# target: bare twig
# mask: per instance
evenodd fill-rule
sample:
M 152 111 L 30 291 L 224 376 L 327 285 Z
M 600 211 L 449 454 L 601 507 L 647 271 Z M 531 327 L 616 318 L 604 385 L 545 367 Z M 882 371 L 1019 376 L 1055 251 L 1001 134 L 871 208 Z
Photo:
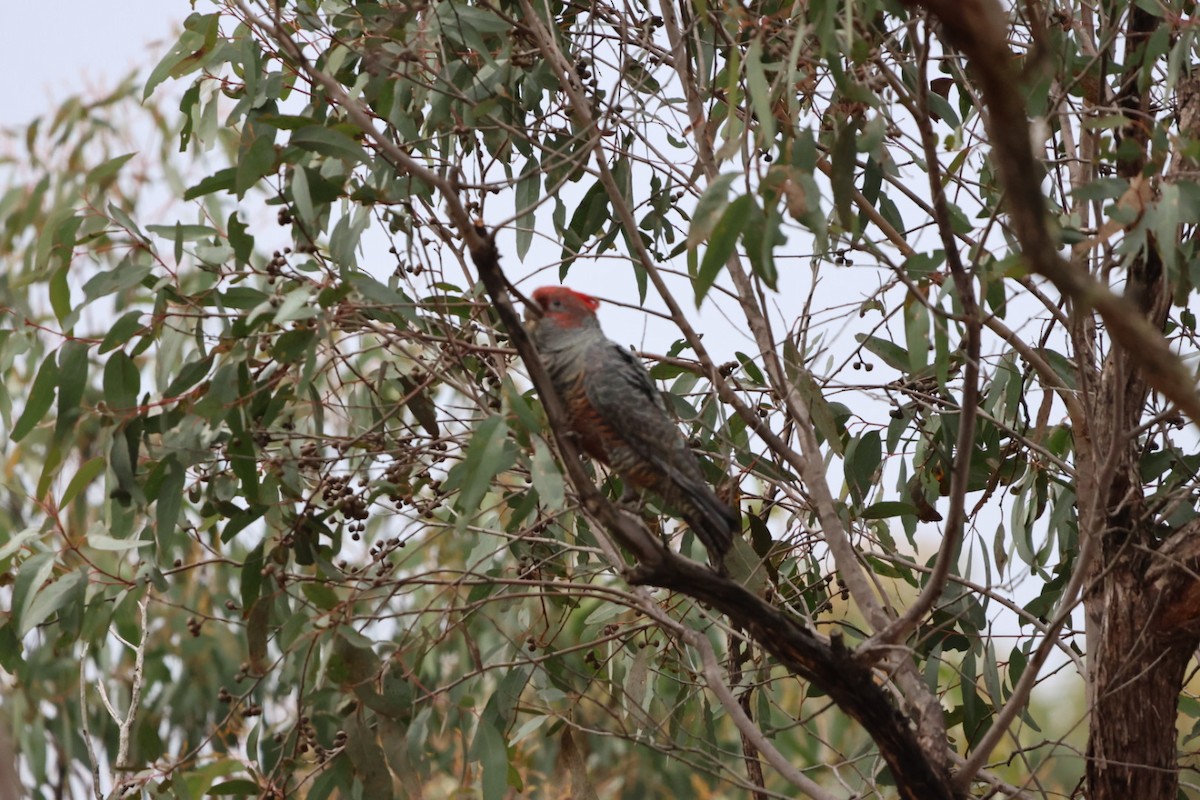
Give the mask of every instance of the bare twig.
M 86 694 L 87 682 L 84 675 L 89 648 L 85 641 L 80 660 L 79 694 L 81 725 L 85 746 L 91 769 L 93 794 L 96 800 L 102 800 L 103 796 L 100 783 L 101 779 L 99 763 L 91 733 L 87 710 L 87 699 Z
M 644 589 L 637 592 L 642 611 L 662 626 L 672 631 L 700 654 L 706 683 L 726 711 L 737 728 L 784 778 L 814 800 L 834 800 L 834 796 L 798 770 L 763 734 L 761 730 L 746 713 L 728 685 L 710 641 L 704 634 L 680 623 L 667 614 Z
M 130 678 L 130 691 L 129 704 L 124 715 L 120 714 L 108 696 L 103 676 L 97 680 L 96 687 L 102 703 L 110 716 L 118 727 L 118 748 L 113 764 L 113 784 L 108 795 L 111 800 L 116 800 L 125 794 L 125 782 L 119 777 L 120 773 L 132 769 L 129 759 L 130 742 L 140 706 L 145 677 L 145 651 L 149 633 L 148 610 L 150 598 L 147 593 L 138 602 L 141 633 L 138 643 L 134 644 L 118 637 L 123 643 L 134 651 L 134 665 Z M 87 653 L 86 648 L 81 662 L 80 693 L 82 725 L 93 777 L 93 790 L 97 797 L 101 796 L 99 785 L 100 779 L 100 770 L 87 720 L 85 682 L 82 672 Z

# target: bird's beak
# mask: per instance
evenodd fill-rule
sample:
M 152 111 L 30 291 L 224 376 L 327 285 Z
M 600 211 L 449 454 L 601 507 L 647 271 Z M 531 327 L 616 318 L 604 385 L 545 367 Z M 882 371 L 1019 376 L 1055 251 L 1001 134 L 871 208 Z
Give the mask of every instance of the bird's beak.
M 543 314 L 542 310 L 535 303 L 527 303 L 524 316 L 525 320 L 524 325 L 524 329 L 531 334 L 535 331 Z

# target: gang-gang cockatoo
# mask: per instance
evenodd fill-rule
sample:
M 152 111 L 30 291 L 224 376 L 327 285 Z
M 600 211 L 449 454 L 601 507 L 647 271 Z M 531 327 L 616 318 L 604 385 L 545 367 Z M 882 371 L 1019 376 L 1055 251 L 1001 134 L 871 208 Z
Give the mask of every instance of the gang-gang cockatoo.
M 737 511 L 717 497 L 704 478 L 701 467 L 678 427 L 667 415 L 662 398 L 641 362 L 630 352 L 604 336 L 596 315 L 599 300 L 566 288 L 550 286 L 537 289 L 532 296 L 541 313 L 530 312 L 529 328 L 555 387 L 565 405 L 572 428 L 585 452 L 612 468 L 628 484 L 654 493 L 683 518 L 707 548 L 711 562 L 720 569 L 740 520 Z

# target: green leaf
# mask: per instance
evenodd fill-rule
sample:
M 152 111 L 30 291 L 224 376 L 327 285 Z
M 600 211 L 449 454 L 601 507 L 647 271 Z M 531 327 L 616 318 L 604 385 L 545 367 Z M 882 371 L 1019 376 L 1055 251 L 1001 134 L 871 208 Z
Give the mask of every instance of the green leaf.
M 838 126 L 831 152 L 831 182 L 835 204 L 836 215 L 842 230 L 853 234 L 856 220 L 852 213 L 856 156 L 855 127 L 850 123 L 843 123 Z
M 205 178 L 185 191 L 183 197 L 185 201 L 194 199 L 220 191 L 233 191 L 236 182 L 237 170 L 231 167 L 219 171 Z
M 860 518 L 865 520 L 878 519 L 906 516 L 918 516 L 918 511 L 912 504 L 896 501 L 882 501 L 870 505 L 859 514 Z
M 264 542 L 260 542 L 256 547 L 247 554 L 242 567 L 240 584 L 242 608 L 250 608 L 258 598 L 263 580 L 264 554 Z
M 270 630 L 270 623 L 272 599 L 268 597 L 259 597 L 255 602 L 246 612 L 246 635 L 248 660 L 252 670 L 256 674 L 263 674 L 268 668 L 268 649 L 267 642 Z
M 87 569 L 81 568 L 67 574 L 50 584 L 40 587 L 34 587 L 35 594 L 21 615 L 18 633 L 22 637 L 61 609 L 72 597 L 73 589 L 87 582 Z
M 307 286 L 300 286 L 290 291 L 284 296 L 275 313 L 272 322 L 276 325 L 282 326 L 288 323 L 313 318 L 319 313 L 312 300 L 312 294 Z
M 195 124 L 198 118 L 199 103 L 201 83 L 197 80 L 185 91 L 181 97 L 179 108 L 182 119 L 182 125 L 180 131 L 180 143 L 179 152 L 185 152 L 195 132 Z
M 215 784 L 204 794 L 208 796 L 227 796 L 256 797 L 260 795 L 262 789 L 257 782 L 246 779 L 233 779 Z
M 524 172 L 516 186 L 516 209 L 519 215 L 516 221 L 516 242 L 518 259 L 523 261 L 532 242 L 535 223 L 535 206 L 540 196 L 543 178 L 539 162 L 532 155 L 527 158 Z
M 565 487 L 562 474 L 547 444 L 539 438 L 535 442 L 531 468 L 531 476 L 541 502 L 544 507 L 552 511 L 562 510 L 565 503 Z
M 292 145 L 314 152 L 356 163 L 370 161 L 369 157 L 360 144 L 353 138 L 342 130 L 316 125 L 312 125 L 293 132 L 290 141 Z M 346 126 L 346 130 L 355 131 L 351 126 Z
M 138 311 L 129 311 L 120 317 L 112 326 L 105 335 L 97 352 L 103 354 L 123 345 L 136 333 L 143 329 L 143 325 L 141 321 L 144 312 Z
M 931 112 L 935 119 L 939 117 L 952 128 L 958 128 L 961 124 L 958 116 L 953 107 L 946 99 L 936 92 L 928 92 L 927 97 Z M 947 178 L 953 172 L 953 168 L 947 170 Z M 964 149 L 964 153 L 968 151 Z
M 73 430 L 75 423 L 83 413 L 82 402 L 87 381 L 89 357 L 87 344 L 76 340 L 67 342 L 59 352 L 58 412 L 56 422 L 55 437 L 58 441 Z
M 221 533 L 221 539 L 223 543 L 229 543 L 237 534 L 262 517 L 266 510 L 265 506 L 252 506 L 248 509 L 235 511 L 228 516 L 228 520 Z
M 84 284 L 83 291 L 85 298 L 85 303 L 90 303 L 101 297 L 121 293 L 139 284 L 152 273 L 152 268 L 146 265 L 136 264 L 130 259 L 126 258 L 119 263 L 114 269 L 96 274 Z
M 333 641 L 333 652 L 328 662 L 326 676 L 332 681 L 342 686 L 351 687 L 377 677 L 381 663 L 379 658 L 372 649 L 371 641 L 355 631 L 346 627 L 340 627 Z
M 167 543 L 173 536 L 181 510 L 186 476 L 186 471 L 175 456 L 171 455 L 164 460 L 165 471 L 157 493 L 156 524 L 160 545 Z
M 492 482 L 498 474 L 511 466 L 515 461 L 515 453 L 507 444 L 508 430 L 503 417 L 495 415 L 486 419 L 478 425 L 468 446 L 463 462 L 454 470 L 460 490 L 454 506 L 459 512 L 459 529 L 463 529 L 479 510 L 483 498 L 492 489 Z
M 65 329 L 70 327 L 74 324 L 67 322 L 74 308 L 71 298 L 70 289 L 67 278 L 69 270 L 64 266 L 55 270 L 48 284 L 49 298 L 57 320 Z
M 178 374 L 167 387 L 164 394 L 169 398 L 177 398 L 193 387 L 208 375 L 214 360 L 214 356 L 210 355 L 196 361 L 192 361 L 183 365 Z M 210 393 L 205 399 L 224 399 L 222 398 L 214 398 Z
M 28 542 L 38 538 L 42 532 L 39 527 L 34 526 L 30 526 L 18 532 L 11 534 L 7 540 L 0 544 L 0 562 L 2 562 L 10 557 L 24 546 Z M 15 601 L 12 608 L 16 608 Z M 22 565 L 23 569 L 28 562 Z
M 914 253 L 905 260 L 903 267 L 912 280 L 917 281 L 927 278 L 939 267 L 945 262 L 945 250 L 938 249 L 928 253 Z
M 37 592 L 49 580 L 54 568 L 54 553 L 42 552 L 31 556 L 22 563 L 13 586 L 11 601 L 12 621 L 21 637 L 29 630 L 21 621 L 34 600 Z
M 301 166 L 293 171 L 290 187 L 293 202 L 300 221 L 307 227 L 311 226 L 317 221 L 307 175 L 307 170 Z
M 775 120 L 772 107 L 770 87 L 766 77 L 762 62 L 762 37 L 754 36 L 746 54 L 745 64 L 746 68 L 746 83 L 752 107 L 755 113 L 759 132 L 756 140 L 759 147 L 770 147 L 775 141 Z
M 241 482 L 243 499 L 256 506 L 260 501 L 260 486 L 258 478 L 258 470 L 257 453 L 253 439 L 246 431 L 240 408 L 236 407 L 229 412 L 226 420 L 232 434 L 227 449 L 231 469 Z
M 876 430 L 871 430 L 852 442 L 847 451 L 845 465 L 845 477 L 852 494 L 860 502 L 868 495 L 882 466 L 882 445 L 880 433 Z
M 122 229 L 131 236 L 135 237 L 144 243 L 149 243 L 149 241 L 138 225 L 129 215 L 126 211 L 114 203 L 111 202 L 107 205 L 106 210 L 110 218 Z
M 216 13 L 205 15 L 194 13 L 185 20 L 184 31 L 174 46 L 152 71 L 144 86 L 142 100 L 148 99 L 155 88 L 169 77 L 178 77 L 199 68 L 204 64 L 216 45 L 219 28 L 220 14 Z
M 363 723 L 361 714 L 350 714 L 345 724 L 345 729 L 347 733 L 346 752 L 354 766 L 355 774 L 362 785 L 362 797 L 383 800 L 388 800 L 394 796 L 392 776 L 388 769 L 386 756 L 378 741 L 377 735 L 371 727 Z
M 506 409 L 511 411 L 515 416 L 515 421 L 527 432 L 533 432 L 540 431 L 543 426 L 541 421 L 534 413 L 527 399 L 516 387 L 510 377 L 505 376 L 502 386 L 502 394 Z
M 91 185 L 106 186 L 125 163 L 137 155 L 137 151 L 111 158 L 90 170 L 85 178 L 85 183 Z
M 752 195 L 742 195 L 730 203 L 712 231 L 707 248 L 700 264 L 698 273 L 693 283 L 696 294 L 696 304 L 699 306 L 721 271 L 735 252 L 737 240 L 745 229 L 750 217 L 759 210 Z
M 340 265 L 344 268 L 354 268 L 356 264 L 356 255 L 362 235 L 372 219 L 366 208 L 360 207 L 354 212 L 341 216 L 330 235 L 328 248 L 330 257 L 335 263 Z
M 98 475 L 102 474 L 106 466 L 106 460 L 101 456 L 96 456 L 83 464 L 72 478 L 58 502 L 58 508 L 64 509 L 92 483 Z
M 635 60 L 629 58 L 622 66 L 622 79 L 639 94 L 655 95 L 661 91 L 661 85 L 652 72 L 646 69 L 642 64 Z
M 132 358 L 122 351 L 115 351 L 104 367 L 103 390 L 105 402 L 111 410 L 118 412 L 130 411 L 136 407 L 138 394 L 140 390 L 140 373 Z
M 336 592 L 330 587 L 324 584 L 304 583 L 301 589 L 306 598 L 318 608 L 326 611 L 330 611 L 337 607 L 341 601 Z
M 118 485 L 110 491 L 110 495 L 122 505 L 128 505 L 133 501 L 144 503 L 144 494 L 136 479 L 135 470 L 139 446 L 139 440 L 136 434 L 136 425 L 124 428 L 120 435 L 114 435 L 110 451 L 109 466 Z
M 602 183 L 598 179 L 582 198 L 564 232 L 564 245 L 565 257 L 574 256 L 590 238 L 596 235 L 611 218 L 611 210 L 606 191 Z M 560 279 L 564 275 L 560 271 Z
M 781 218 L 776 204 L 760 211 L 756 206 L 742 234 L 743 246 L 755 275 L 764 282 L 769 289 L 775 291 L 778 278 L 778 274 L 774 259 L 774 249 L 787 241 L 781 230 Z
M 915 373 L 920 371 L 929 364 L 930 324 L 930 316 L 928 308 L 922 300 L 909 293 L 905 296 L 904 307 L 905 333 L 909 356 L 908 372 Z
M 278 157 L 274 142 L 275 128 L 254 122 L 243 127 L 242 138 L 238 151 L 234 185 L 236 195 L 240 198 L 262 178 L 275 172 L 278 168 Z
M 228 241 L 233 249 L 237 263 L 242 266 L 248 265 L 254 248 L 254 237 L 247 233 L 247 226 L 239 220 L 238 211 L 232 211 L 228 217 L 227 228 Z
M 532 666 L 525 665 L 509 670 L 494 691 L 480 716 L 478 727 L 470 748 L 470 758 L 481 763 L 483 770 L 483 794 L 489 800 L 498 800 L 506 796 L 509 783 L 509 762 L 506 739 L 507 730 L 511 725 L 516 706 L 532 671 Z
M 92 530 L 87 533 L 87 545 L 92 549 L 111 552 L 120 552 L 143 547 L 153 546 L 155 542 L 151 540 L 141 539 L 120 539 Z
M 406 405 L 413 416 L 427 433 L 436 440 L 440 435 L 440 430 L 436 405 L 429 396 L 426 388 L 417 383 L 407 376 L 399 375 L 397 379 L 407 399 Z
M 727 205 L 729 188 L 733 180 L 740 176 L 735 173 L 720 175 L 710 183 L 694 209 L 688 234 L 687 245 L 689 249 L 694 249 L 709 238 L 709 236 Z
M 393 313 L 397 317 L 416 322 L 417 318 L 413 310 L 415 304 L 413 300 L 401 291 L 389 287 L 363 272 L 355 272 L 350 277 L 348 281 L 359 294 L 379 308 Z
M 738 361 L 749 379 L 760 385 L 765 385 L 766 381 L 764 376 L 760 369 L 750 356 L 739 351 L 735 353 L 735 357 Z
M 828 443 L 833 451 L 840 456 L 843 452 L 841 429 L 830 405 L 821 392 L 820 387 L 815 381 L 790 337 L 784 343 L 785 371 L 799 392 L 803 401 L 808 406 L 810 418 L 819 437 Z
M 1068 388 L 1074 391 L 1078 388 L 1076 365 L 1068 358 L 1062 354 L 1050 348 L 1035 348 L 1035 352 L 1043 357 Z
M 49 410 L 53 402 L 59 380 L 59 370 L 55 355 L 51 352 L 43 361 L 30 389 L 26 405 L 22 413 L 14 425 L 10 438 L 14 442 L 19 442 L 31 432 Z
M 905 349 L 888 340 L 863 334 L 856 334 L 855 339 L 871 352 L 880 358 L 889 366 L 901 372 L 907 373 L 909 368 L 909 355 Z
M 297 328 L 285 332 L 275 339 L 271 349 L 272 357 L 281 364 L 295 363 L 304 359 L 308 352 L 310 347 L 316 340 L 316 330 L 309 328 Z

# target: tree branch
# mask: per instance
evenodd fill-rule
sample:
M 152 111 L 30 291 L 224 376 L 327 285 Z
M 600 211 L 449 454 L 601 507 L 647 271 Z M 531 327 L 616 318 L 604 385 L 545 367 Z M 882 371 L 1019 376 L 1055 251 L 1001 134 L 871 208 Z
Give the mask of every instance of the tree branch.
M 524 363 L 542 402 L 566 472 L 586 512 L 636 556 L 637 567 L 623 569 L 628 581 L 677 591 L 712 606 L 746 631 L 789 670 L 823 688 L 845 712 L 866 728 L 898 783 L 902 797 L 914 800 L 949 800 L 958 796 L 951 788 L 948 772 L 924 753 L 905 716 L 895 706 L 871 669 L 857 663 L 846 648 L 825 642 L 812 631 L 731 580 L 673 552 L 631 515 L 623 513 L 595 489 L 579 459 L 579 452 L 568 435 L 564 409 L 510 299 L 510 285 L 500 268 L 493 236 L 471 220 L 458 197 L 455 184 L 422 165 L 377 130 L 365 108 L 345 92 L 335 79 L 312 66 L 278 21 L 268 23 L 252 13 L 242 0 L 232 0 L 244 15 L 246 23 L 278 43 L 282 51 L 326 93 L 375 145 L 381 154 L 403 172 L 426 182 L 443 197 L 450 221 L 460 233 L 501 324 Z M 722 379 L 666 287 L 636 234 L 629 241 L 717 389 L 756 430 L 788 450 Z M 562 55 L 529 4 L 530 28 L 555 66 L 574 111 L 585 128 L 591 121 L 569 69 L 563 72 Z M 603 158 L 598 158 L 598 173 L 611 195 L 616 186 Z M 617 196 L 613 205 L 630 230 L 637 230 L 630 211 Z
M 543 402 L 572 483 L 588 510 L 626 546 L 648 537 L 657 544 L 644 558 L 635 550 L 642 563 L 626 573 L 629 581 L 676 591 L 707 604 L 727 617 L 732 625 L 743 629 L 788 669 L 824 689 L 844 711 L 867 729 L 897 780 L 902 797 L 921 800 L 955 797 L 947 771 L 936 768 L 923 750 L 904 715 L 893 704 L 871 669 L 857 662 L 850 650 L 823 640 L 812 631 L 729 578 L 665 548 L 648 531 L 631 536 L 626 527 L 645 528 L 626 515 L 621 515 L 595 488 L 580 465 L 574 444 L 558 433 L 567 430 L 565 415 L 542 362 L 509 302 L 495 246 L 471 252 L 480 276 L 496 307 L 497 314 Z
M 1051 281 L 1059 292 L 1081 308 L 1092 308 L 1102 317 L 1112 338 L 1130 353 L 1138 353 L 1138 370 L 1149 385 L 1179 406 L 1193 422 L 1200 425 L 1200 395 L 1196 390 L 1195 377 L 1130 298 L 1117 295 L 1085 271 L 1058 255 L 1059 248 L 1047 224 L 1047 208 L 1040 184 L 1041 169 L 1033 154 L 1023 98 L 1012 52 L 1007 43 L 1008 18 L 997 0 L 907 0 L 909 4 L 924 8 L 940 20 L 945 40 L 966 54 L 987 111 L 986 125 L 996 165 L 1005 189 L 1005 197 L 1009 218 L 1030 270 Z

